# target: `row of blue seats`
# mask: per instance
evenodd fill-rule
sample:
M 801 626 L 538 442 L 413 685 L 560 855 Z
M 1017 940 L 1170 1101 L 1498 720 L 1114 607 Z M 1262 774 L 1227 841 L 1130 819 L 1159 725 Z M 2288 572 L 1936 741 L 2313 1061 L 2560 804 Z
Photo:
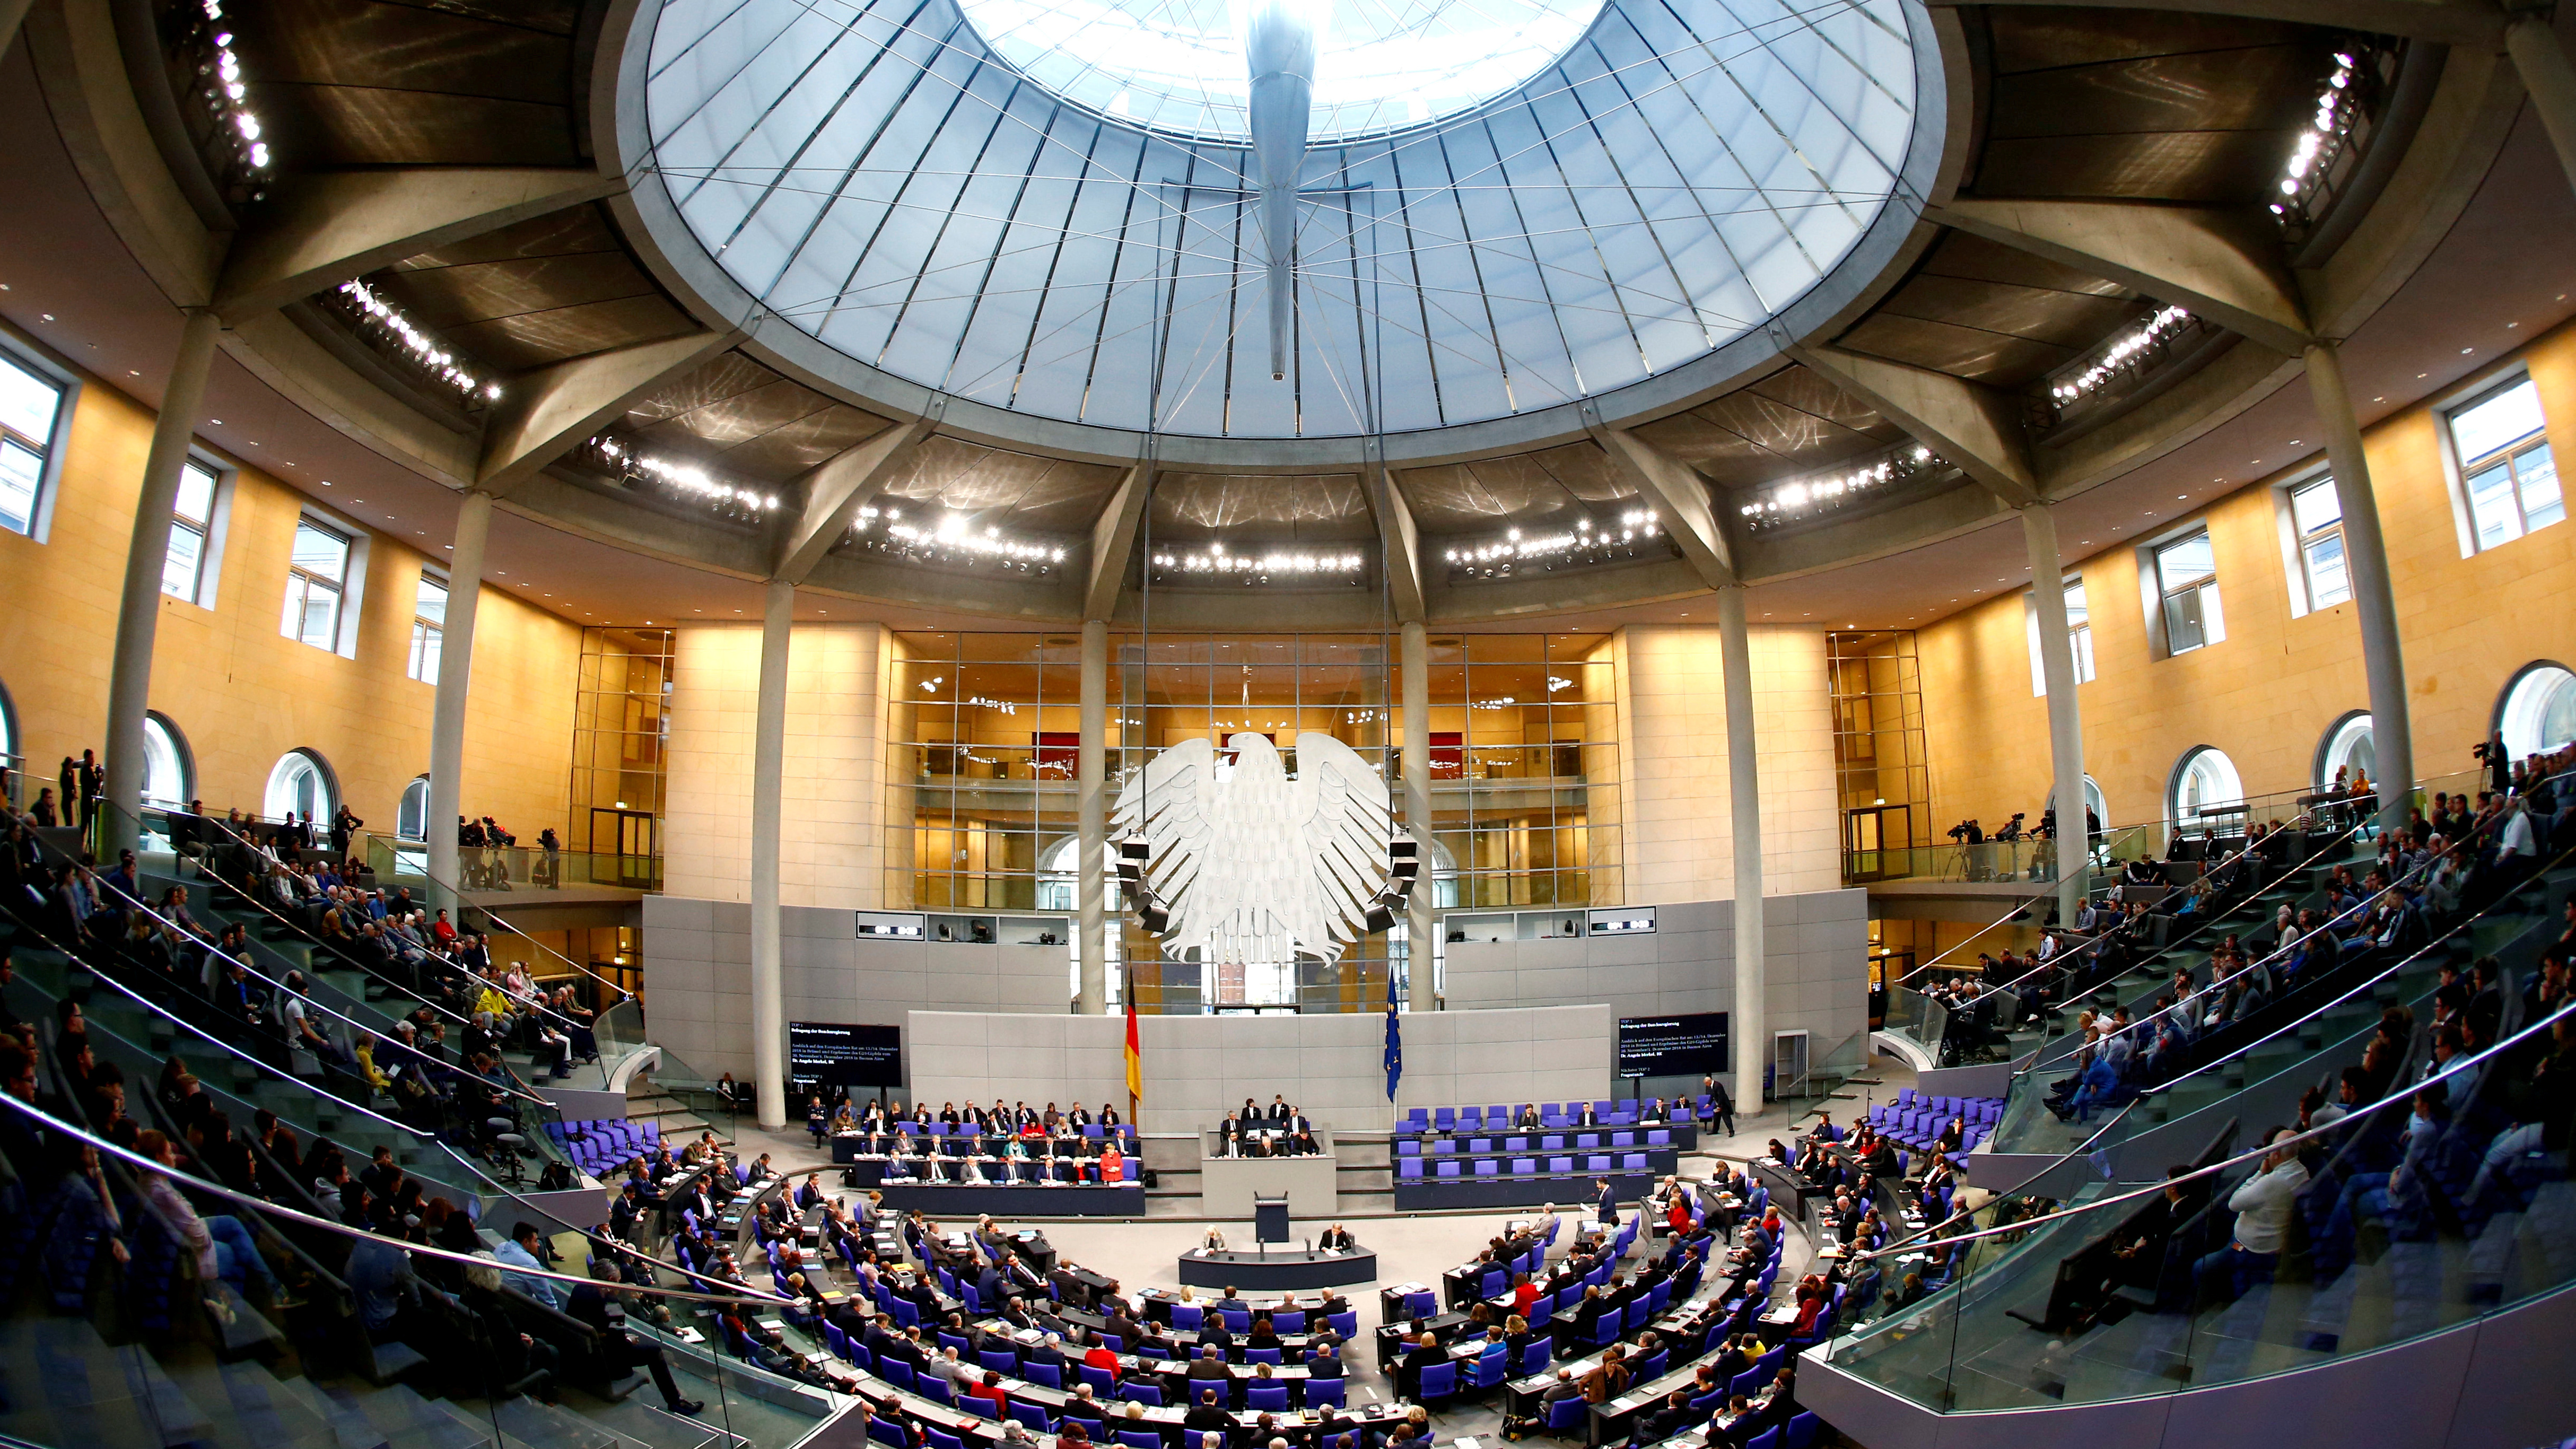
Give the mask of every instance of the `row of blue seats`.
M 659 1123 L 648 1120 L 639 1122 L 622 1119 L 593 1119 L 544 1123 L 545 1131 L 562 1149 L 569 1160 L 593 1177 L 605 1177 L 616 1167 L 638 1157 L 648 1156 L 661 1145 Z
M 1518 1108 L 1499 1104 L 1490 1106 L 1411 1108 L 1393 1129 L 1398 1135 L 1509 1130 L 1517 1126 Z M 1589 1103 L 1602 1126 L 1638 1124 L 1638 1103 L 1622 1099 L 1602 1099 Z M 1586 1103 L 1576 1102 L 1535 1104 L 1544 1128 L 1571 1128 L 1574 1117 Z M 1678 1115 L 1684 1106 L 1700 1117 L 1712 1115 L 1713 1098 L 1704 1095 L 1694 1100 L 1676 1099 L 1667 1106 Z
M 1545 1134 L 1539 1138 L 1536 1151 L 1561 1152 L 1569 1150 L 1568 1136 L 1572 1136 L 1571 1150 L 1590 1151 L 1602 1148 L 1625 1149 L 1643 1145 L 1650 1148 L 1672 1147 L 1672 1134 L 1668 1128 L 1657 1127 L 1642 1130 L 1593 1131 Z M 1395 1145 L 1398 1157 L 1455 1154 L 1527 1153 L 1534 1149 L 1530 1135 L 1467 1138 L 1453 1137 L 1401 1140 Z
M 1396 1179 L 1405 1182 L 1483 1177 L 1568 1177 L 1579 1195 L 1582 1177 L 1616 1172 L 1640 1174 L 1649 1170 L 1646 1152 L 1629 1152 L 1615 1156 L 1606 1153 L 1585 1156 L 1578 1171 L 1575 1157 L 1444 1156 L 1433 1159 L 1406 1157 L 1398 1159 Z M 1435 1169 L 1426 1176 L 1426 1161 Z

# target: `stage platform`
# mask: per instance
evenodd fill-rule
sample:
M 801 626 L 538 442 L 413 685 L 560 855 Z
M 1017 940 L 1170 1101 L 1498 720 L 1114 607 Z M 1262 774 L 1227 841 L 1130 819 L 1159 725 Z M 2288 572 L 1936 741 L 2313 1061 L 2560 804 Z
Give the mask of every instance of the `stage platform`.
M 1398 1182 L 1394 1188 L 1394 1202 L 1398 1213 L 1500 1207 L 1533 1206 L 1551 1202 L 1559 1204 L 1588 1204 L 1596 1199 L 1591 1187 L 1597 1177 L 1608 1177 L 1622 1202 L 1639 1200 L 1652 1190 L 1657 1179 L 1653 1174 L 1615 1172 L 1606 1174 L 1581 1174 L 1571 1177 L 1485 1177 L 1418 1183 Z

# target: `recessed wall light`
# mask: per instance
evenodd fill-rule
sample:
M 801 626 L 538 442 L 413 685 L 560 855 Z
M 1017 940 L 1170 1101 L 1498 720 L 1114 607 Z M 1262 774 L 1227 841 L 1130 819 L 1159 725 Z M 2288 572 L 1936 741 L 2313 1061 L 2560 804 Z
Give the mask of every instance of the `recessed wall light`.
M 219 426 L 224 425 L 224 420 L 220 418 L 209 418 L 210 425 Z
M 139 370 L 129 369 L 129 377 L 141 377 Z
M 2462 355 L 2470 355 L 2475 351 L 2474 347 L 2463 347 L 2460 351 Z
M 50 313 L 41 314 L 41 320 L 49 323 L 56 320 L 55 315 Z

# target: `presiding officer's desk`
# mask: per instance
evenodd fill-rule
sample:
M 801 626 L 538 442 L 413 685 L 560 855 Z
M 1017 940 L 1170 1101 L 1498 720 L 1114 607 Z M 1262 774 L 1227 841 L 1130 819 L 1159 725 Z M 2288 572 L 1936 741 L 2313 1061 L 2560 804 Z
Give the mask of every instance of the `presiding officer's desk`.
M 1345 1251 L 1310 1250 L 1301 1246 L 1271 1245 L 1267 1251 L 1195 1249 L 1181 1256 L 1178 1265 L 1179 1282 L 1192 1287 L 1222 1288 L 1231 1286 L 1258 1291 L 1288 1291 L 1334 1287 L 1370 1281 L 1377 1277 L 1377 1255 L 1363 1247 Z
M 1320 1150 L 1312 1153 L 1290 1153 L 1282 1150 L 1290 1140 L 1285 1133 L 1254 1122 L 1243 1129 L 1257 1136 L 1229 1141 L 1221 1130 L 1202 1133 L 1201 1190 L 1203 1216 L 1224 1220 L 1252 1218 L 1255 1198 L 1288 1198 L 1292 1214 L 1308 1219 L 1328 1218 L 1338 1211 L 1338 1165 L 1330 1132 L 1315 1128 L 1310 1134 Z M 1272 1286 L 1313 1286 L 1303 1281 Z M 1332 1282 L 1359 1281 L 1342 1277 Z

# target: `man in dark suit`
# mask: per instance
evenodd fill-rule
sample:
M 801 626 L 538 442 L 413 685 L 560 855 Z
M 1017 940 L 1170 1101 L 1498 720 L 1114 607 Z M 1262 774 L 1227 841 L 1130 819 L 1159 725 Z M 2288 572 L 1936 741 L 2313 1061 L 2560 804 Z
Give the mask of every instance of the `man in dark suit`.
M 1356 1246 L 1354 1235 L 1343 1225 L 1337 1222 L 1323 1234 L 1320 1240 L 1320 1246 L 1326 1250 L 1341 1251 L 1352 1251 Z
M 1212 1382 L 1222 1387 L 1230 1384 L 1231 1376 L 1221 1350 L 1214 1345 L 1202 1344 L 1198 1357 L 1190 1361 L 1186 1373 L 1193 1396 L 1204 1392 L 1202 1385 Z
M 1219 1387 L 1200 1388 L 1196 1404 L 1184 1415 L 1183 1428 L 1190 1435 L 1211 1433 L 1229 1437 L 1235 1426 L 1233 1418 L 1222 1404 L 1227 1392 Z
M 1308 1378 L 1338 1380 L 1346 1377 L 1346 1366 L 1338 1355 L 1337 1347 L 1329 1340 L 1320 1341 L 1307 1361 Z
M 1292 1115 L 1290 1105 L 1285 1102 L 1284 1095 L 1275 1094 L 1273 1103 L 1269 1106 L 1267 1115 L 1274 1122 L 1284 1121 Z
M 1580 1129 L 1599 1126 L 1598 1114 L 1591 1103 L 1585 1102 L 1578 1104 L 1572 1115 L 1572 1124 Z
M 1597 1206 L 1596 1213 L 1599 1222 L 1615 1222 L 1618 1218 L 1618 1198 L 1616 1189 L 1609 1178 L 1596 1179 Z

